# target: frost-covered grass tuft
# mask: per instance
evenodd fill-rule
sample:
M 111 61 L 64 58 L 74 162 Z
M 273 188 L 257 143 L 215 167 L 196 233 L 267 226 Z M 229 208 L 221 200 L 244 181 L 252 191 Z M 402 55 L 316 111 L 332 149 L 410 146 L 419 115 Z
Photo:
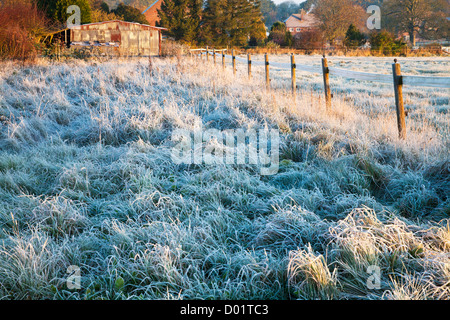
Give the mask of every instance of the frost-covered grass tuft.
M 264 91 L 264 71 L 254 67 L 253 81 L 247 81 L 246 72 L 241 66 L 235 78 L 230 70 L 195 60 L 154 59 L 151 73 L 145 59 L 129 61 L 51 63 L 45 60 L 27 68 L 4 62 L 0 70 L 0 299 L 418 299 L 450 299 L 450 141 L 448 115 L 448 93 L 424 89 L 404 92 L 411 111 L 407 119 L 408 141 L 399 141 L 391 87 L 334 80 L 333 111 L 329 115 L 325 110 L 319 79 L 314 75 L 298 76 L 300 86 L 295 103 L 290 95 L 288 75 L 273 71 L 272 91 Z M 171 159 L 173 129 L 257 129 L 266 127 L 280 130 L 280 171 L 274 176 L 261 176 L 259 168 L 249 165 L 177 165 Z M 405 63 L 404 72 L 423 74 L 428 69 L 444 75 L 450 73 L 447 60 L 416 59 Z M 374 72 L 381 61 L 389 68 L 389 61 L 354 58 L 336 58 L 335 65 L 358 70 L 365 64 Z M 70 289 L 67 284 L 69 266 L 78 266 L 81 271 L 81 289 Z M 315 56 L 297 63 L 316 63 Z M 379 270 L 379 284 L 373 276 L 371 270 Z

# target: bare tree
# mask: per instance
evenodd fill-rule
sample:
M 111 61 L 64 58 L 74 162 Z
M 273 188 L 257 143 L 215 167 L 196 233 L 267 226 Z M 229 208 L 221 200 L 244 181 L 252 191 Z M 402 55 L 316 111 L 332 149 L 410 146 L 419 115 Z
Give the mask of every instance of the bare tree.
M 388 0 L 383 3 L 383 14 L 386 18 L 386 27 L 392 31 L 397 32 L 408 32 L 410 37 L 410 42 L 414 47 L 416 43 L 416 34 L 428 35 L 432 34 L 436 35 L 445 36 L 448 31 L 448 22 L 445 16 L 445 11 L 448 12 L 449 8 L 448 0 Z
M 364 26 L 365 17 L 367 16 L 364 9 L 351 0 L 317 0 L 314 12 L 320 22 L 320 27 L 326 39 L 332 43 L 333 43 L 338 39 L 344 37 L 347 30 L 351 23 L 357 26 Z

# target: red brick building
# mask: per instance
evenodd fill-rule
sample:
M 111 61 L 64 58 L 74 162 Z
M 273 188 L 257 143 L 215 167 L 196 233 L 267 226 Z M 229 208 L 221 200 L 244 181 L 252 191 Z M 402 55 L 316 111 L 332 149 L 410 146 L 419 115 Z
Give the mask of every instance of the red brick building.
M 303 32 L 312 30 L 318 27 L 319 22 L 315 15 L 310 13 L 306 13 L 303 9 L 300 14 L 292 14 L 285 22 L 286 27 L 289 32 L 294 36 Z
M 150 26 L 156 26 L 156 22 L 159 22 L 158 10 L 160 10 L 163 0 L 155 0 L 151 5 L 142 12 L 146 18 L 149 23 Z

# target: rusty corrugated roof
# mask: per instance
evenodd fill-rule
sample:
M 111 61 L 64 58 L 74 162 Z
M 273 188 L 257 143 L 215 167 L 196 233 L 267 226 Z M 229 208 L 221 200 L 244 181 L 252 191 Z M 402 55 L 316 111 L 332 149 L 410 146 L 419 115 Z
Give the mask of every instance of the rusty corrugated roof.
M 130 24 L 142 26 L 147 27 L 152 29 L 163 30 L 167 30 L 167 28 L 158 27 L 154 26 L 147 25 L 134 22 L 123 21 L 119 20 L 110 20 L 112 21 L 107 21 L 91 23 L 72 27 L 69 29 L 82 29 L 85 27 L 87 27 L 95 25 L 100 25 L 110 23 Z

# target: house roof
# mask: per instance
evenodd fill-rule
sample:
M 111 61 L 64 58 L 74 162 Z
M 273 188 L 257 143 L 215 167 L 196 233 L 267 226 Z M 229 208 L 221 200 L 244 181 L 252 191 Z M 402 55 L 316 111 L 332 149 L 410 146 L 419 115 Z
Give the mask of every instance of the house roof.
M 298 28 L 296 27 L 305 28 L 310 28 L 315 27 L 318 25 L 319 21 L 315 15 L 313 14 L 303 13 L 305 14 L 293 14 L 287 19 L 283 22 L 285 23 L 287 28 Z
M 144 14 L 156 4 L 161 0 L 157 0 L 155 1 L 148 7 L 141 13 Z
M 149 25 L 157 25 L 160 20 L 159 11 L 161 9 L 163 0 L 152 0 L 155 1 L 142 12 L 142 13 L 145 17 L 147 20 Z

